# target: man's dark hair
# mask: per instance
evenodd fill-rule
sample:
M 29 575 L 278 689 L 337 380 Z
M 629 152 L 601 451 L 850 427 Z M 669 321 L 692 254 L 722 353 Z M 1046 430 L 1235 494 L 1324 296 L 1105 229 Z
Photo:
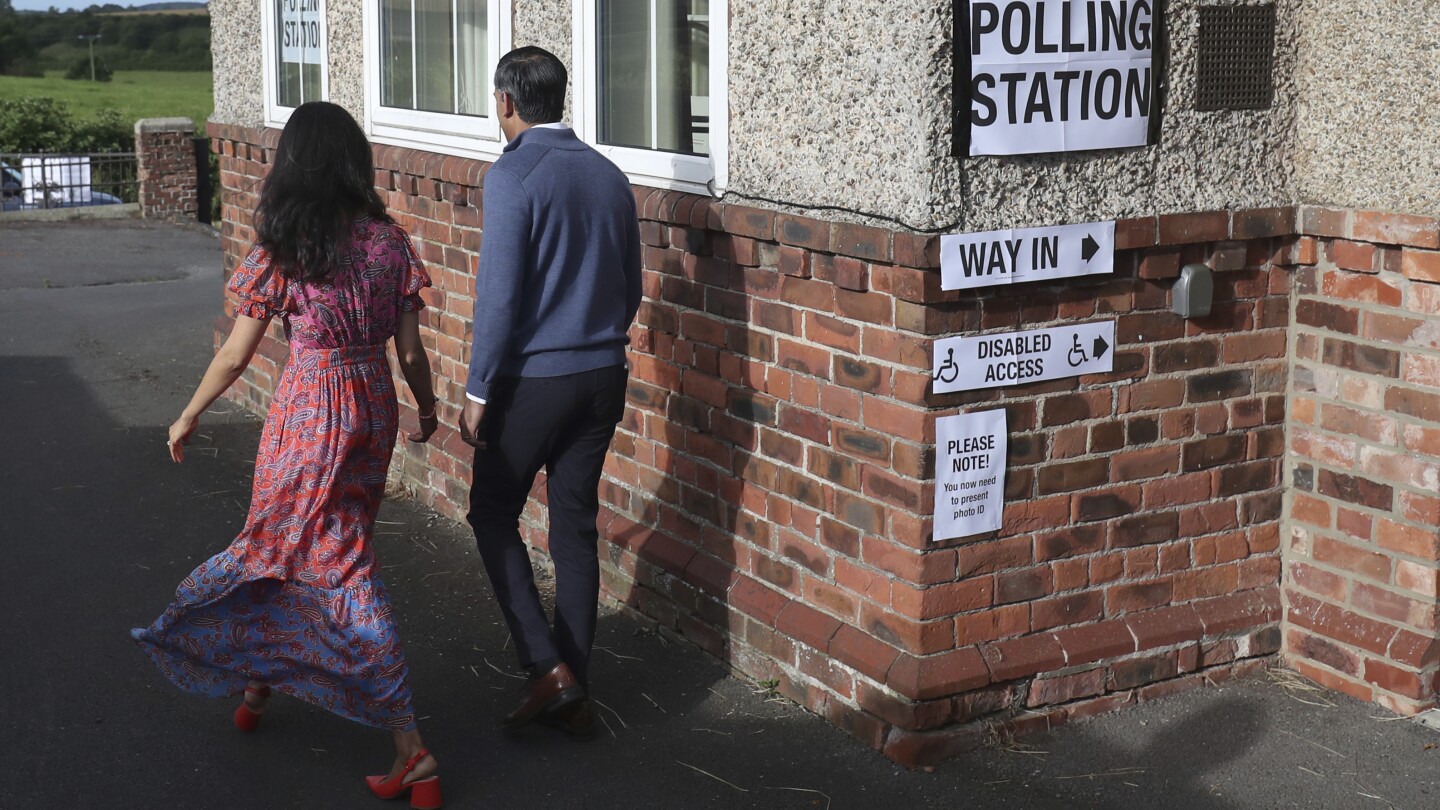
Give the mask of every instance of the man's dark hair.
M 562 120 L 567 82 L 567 71 L 559 59 L 547 50 L 534 46 L 526 46 L 512 50 L 500 59 L 495 70 L 494 83 L 496 90 L 504 93 L 513 99 L 519 117 L 528 124 L 540 124 L 556 122 Z

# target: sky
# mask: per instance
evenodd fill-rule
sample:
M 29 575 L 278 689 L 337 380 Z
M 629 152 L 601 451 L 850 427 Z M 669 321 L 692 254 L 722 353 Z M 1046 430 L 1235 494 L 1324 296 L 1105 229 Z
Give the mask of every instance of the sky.
M 16 0 L 12 0 L 13 7 L 17 10 L 36 10 L 43 11 L 53 6 L 62 11 L 72 9 L 80 10 L 93 5 L 102 5 L 108 1 L 122 6 L 129 7 L 147 4 L 158 0 Z

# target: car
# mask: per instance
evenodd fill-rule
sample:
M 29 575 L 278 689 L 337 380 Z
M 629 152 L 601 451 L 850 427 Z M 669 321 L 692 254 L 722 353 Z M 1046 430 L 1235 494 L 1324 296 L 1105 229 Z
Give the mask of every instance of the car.
M 48 194 L 48 202 L 41 202 L 35 193 L 30 194 L 31 201 L 26 201 L 27 186 L 23 172 L 0 160 L 0 211 L 12 211 L 80 207 L 120 204 L 124 201 L 115 195 L 89 188 L 88 195 L 75 195 L 86 199 L 75 199 L 64 193 L 64 188 L 52 189 Z

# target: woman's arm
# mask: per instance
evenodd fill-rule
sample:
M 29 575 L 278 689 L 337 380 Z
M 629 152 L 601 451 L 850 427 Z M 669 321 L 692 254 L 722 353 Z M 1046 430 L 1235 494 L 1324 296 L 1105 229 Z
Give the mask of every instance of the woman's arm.
M 241 315 L 236 317 L 232 331 L 209 365 L 190 402 L 169 430 L 168 446 L 173 462 L 183 462 L 184 447 L 198 426 L 199 416 L 213 404 L 244 372 L 264 335 L 270 319 L 256 319 Z
M 431 373 L 428 357 L 420 337 L 418 311 L 401 311 L 399 319 L 398 330 L 395 337 L 395 346 L 402 373 L 416 401 L 420 416 L 419 431 L 407 435 L 410 441 L 420 443 L 426 442 L 438 427 L 438 417 L 436 411 L 437 399 L 433 392 Z

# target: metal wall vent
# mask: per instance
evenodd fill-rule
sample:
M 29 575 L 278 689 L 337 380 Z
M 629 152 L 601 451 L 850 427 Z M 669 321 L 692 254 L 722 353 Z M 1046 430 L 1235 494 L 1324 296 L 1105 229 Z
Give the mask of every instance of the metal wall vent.
M 1252 110 L 1272 107 L 1274 95 L 1274 63 L 1276 14 L 1274 4 L 1259 5 L 1205 6 L 1199 7 L 1199 24 L 1196 109 L 1202 111 Z

